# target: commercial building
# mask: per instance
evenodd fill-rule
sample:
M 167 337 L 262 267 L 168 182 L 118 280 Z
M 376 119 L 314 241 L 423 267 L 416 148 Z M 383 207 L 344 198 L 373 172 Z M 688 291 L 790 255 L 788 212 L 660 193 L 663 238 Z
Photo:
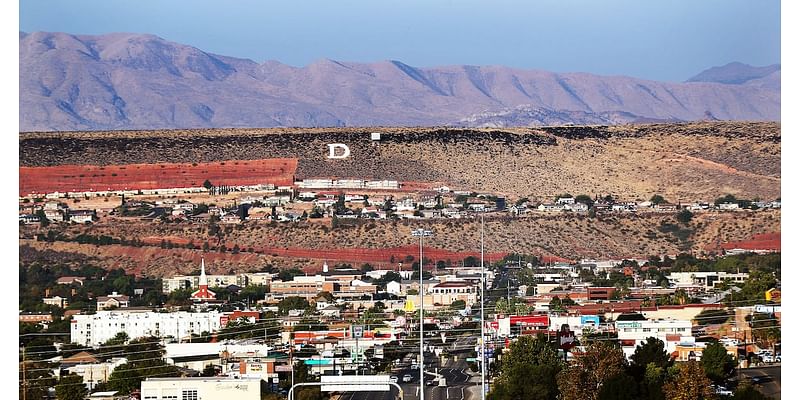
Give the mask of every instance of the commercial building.
M 629 357 L 634 353 L 636 347 L 647 340 L 647 338 L 652 337 L 659 339 L 664 342 L 667 353 L 670 354 L 676 350 L 676 346 L 682 343 L 693 341 L 692 332 L 692 325 L 691 321 L 685 320 L 674 320 L 670 319 L 648 320 L 639 314 L 640 319 L 636 320 L 616 320 L 615 325 L 621 346 L 626 356 Z
M 232 399 L 241 400 L 261 400 L 262 380 L 258 378 L 242 378 L 236 379 L 212 377 L 197 377 L 195 378 L 149 378 L 141 383 L 141 400 L 228 400 Z

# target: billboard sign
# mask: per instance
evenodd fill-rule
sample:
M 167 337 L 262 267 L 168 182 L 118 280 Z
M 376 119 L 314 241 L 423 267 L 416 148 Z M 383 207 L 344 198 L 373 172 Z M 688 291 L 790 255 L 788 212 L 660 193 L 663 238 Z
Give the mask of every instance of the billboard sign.
M 323 375 L 321 378 L 321 391 L 325 391 L 329 392 L 334 391 L 340 392 L 367 391 L 390 391 L 390 384 L 389 375 L 371 375 L 349 376 L 335 376 Z

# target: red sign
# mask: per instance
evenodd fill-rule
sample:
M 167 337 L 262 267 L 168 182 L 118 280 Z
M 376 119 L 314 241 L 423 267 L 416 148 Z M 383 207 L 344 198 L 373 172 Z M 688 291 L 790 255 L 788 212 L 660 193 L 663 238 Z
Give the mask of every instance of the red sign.
M 531 315 L 527 316 L 510 316 L 510 324 L 513 325 L 529 326 L 538 327 L 545 327 L 549 326 L 549 317 L 546 315 Z

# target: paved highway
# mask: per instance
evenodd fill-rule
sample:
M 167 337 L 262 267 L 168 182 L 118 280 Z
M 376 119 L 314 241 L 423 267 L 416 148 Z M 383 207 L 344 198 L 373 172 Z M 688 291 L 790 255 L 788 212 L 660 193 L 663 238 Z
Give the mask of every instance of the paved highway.
M 742 369 L 740 370 L 740 374 L 748 378 L 757 377 L 755 376 L 767 377 L 767 381 L 760 384 L 753 385 L 763 394 L 774 399 L 780 400 L 781 396 L 781 368 L 779 364 L 774 366 L 761 367 Z

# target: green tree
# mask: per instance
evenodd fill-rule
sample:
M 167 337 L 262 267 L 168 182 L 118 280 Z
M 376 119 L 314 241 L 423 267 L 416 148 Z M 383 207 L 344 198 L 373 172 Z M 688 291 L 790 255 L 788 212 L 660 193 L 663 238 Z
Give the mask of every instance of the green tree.
M 604 382 L 598 394 L 598 400 L 626 400 L 638 398 L 638 388 L 637 381 L 625 372 L 610 378 Z
M 203 183 L 203 187 L 207 189 L 208 190 L 212 190 L 210 189 L 214 186 L 213 185 L 207 178 Z
M 38 209 L 35 214 L 39 219 L 40 225 L 43 228 L 49 226 L 50 222 L 47 218 L 43 209 Z
M 450 303 L 450 309 L 455 310 L 463 310 L 466 306 L 466 302 L 463 300 L 457 300 Z
M 687 209 L 683 209 L 676 214 L 676 218 L 677 220 L 685 225 L 688 225 L 691 220 L 693 216 L 693 213 Z
M 83 377 L 76 374 L 71 374 L 60 378 L 59 382 L 55 387 L 56 398 L 59 400 L 84 400 L 84 399 L 88 393 L 88 391 L 83 381 Z
M 587 348 L 585 353 L 578 357 L 566 368 L 558 374 L 558 386 L 564 400 L 597 400 L 604 384 L 614 378 L 624 373 L 626 362 L 624 354 L 620 348 L 606 341 L 593 341 Z
M 656 194 L 650 198 L 650 202 L 655 205 L 661 204 L 666 202 L 665 198 L 663 196 Z
M 129 337 L 127 333 L 123 331 L 120 331 L 113 337 L 107 340 L 104 344 L 104 346 L 117 346 L 122 345 L 127 341 L 129 340 Z
M 666 373 L 667 369 L 658 366 L 652 362 L 646 366 L 643 382 L 642 380 L 642 398 L 648 400 L 664 400 L 665 396 L 663 391 L 663 387 L 666 377 Z
M 700 362 L 707 377 L 714 382 L 718 384 L 723 384 L 727 379 L 733 375 L 736 366 L 736 362 L 721 343 L 714 341 L 707 345 L 703 351 Z
M 155 337 L 143 337 L 132 340 L 122 349 L 122 356 L 128 359 L 127 363 L 117 366 L 109 377 L 108 386 L 111 390 L 116 390 L 123 394 L 128 394 L 132 391 L 139 388 L 142 380 L 149 376 L 168 377 L 176 377 L 181 375 L 176 366 L 166 364 L 163 359 L 164 349 L 160 343 L 160 339 Z
M 48 398 L 48 389 L 56 384 L 56 378 L 51 374 L 56 365 L 46 362 L 37 362 L 28 360 L 26 356 L 25 365 L 24 369 L 21 364 L 18 370 L 20 382 L 19 389 L 19 398 L 22 399 L 24 395 L 28 399 L 44 399 Z M 24 379 L 23 376 L 23 369 L 24 371 Z
M 278 304 L 278 311 L 280 315 L 287 315 L 290 310 L 300 309 L 304 310 L 309 308 L 309 302 L 303 297 L 292 296 L 282 299 Z
M 664 342 L 657 338 L 653 337 L 648 337 L 646 341 L 639 344 L 631 357 L 631 361 L 632 365 L 641 368 L 643 374 L 649 364 L 653 364 L 657 367 L 664 369 L 669 368 L 672 364 L 672 360 L 671 358 L 665 349 Z
M 539 335 L 535 338 L 531 336 L 522 336 L 510 346 L 510 352 L 504 355 L 499 363 L 501 373 L 495 382 L 487 398 L 491 400 L 533 399 L 538 400 L 553 400 L 558 398 L 559 390 L 556 379 L 563 366 L 554 348 L 543 336 Z
M 690 361 L 677 366 L 677 374 L 664 385 L 665 400 L 716 400 L 717 396 L 711 387 L 711 382 L 706 376 L 701 365 L 695 361 Z

